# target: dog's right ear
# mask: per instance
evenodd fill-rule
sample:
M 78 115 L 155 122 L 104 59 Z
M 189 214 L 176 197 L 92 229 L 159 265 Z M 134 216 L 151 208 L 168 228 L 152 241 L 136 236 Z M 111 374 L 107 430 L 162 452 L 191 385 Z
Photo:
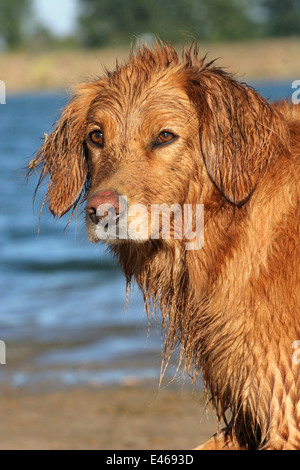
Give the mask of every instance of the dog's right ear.
M 259 178 L 271 159 L 289 147 L 289 135 L 286 123 L 282 115 L 257 93 L 249 87 L 238 82 L 221 69 L 203 64 L 197 68 L 190 67 L 188 93 L 198 112 L 201 151 L 208 173 L 216 186 L 227 200 L 236 205 L 241 206 L 248 200 L 255 189 Z
M 29 164 L 29 176 L 33 173 L 38 166 L 42 164 L 40 179 L 38 186 L 44 178 L 49 174 L 49 179 L 46 197 L 48 200 L 50 210 L 54 216 L 60 217 L 70 210 L 77 202 L 85 185 L 88 171 L 84 145 L 86 124 L 86 120 L 91 104 L 97 93 L 97 86 L 96 82 L 79 84 L 75 89 L 74 93 L 63 112 L 61 117 L 52 133 L 46 136 L 44 143 L 33 160 Z

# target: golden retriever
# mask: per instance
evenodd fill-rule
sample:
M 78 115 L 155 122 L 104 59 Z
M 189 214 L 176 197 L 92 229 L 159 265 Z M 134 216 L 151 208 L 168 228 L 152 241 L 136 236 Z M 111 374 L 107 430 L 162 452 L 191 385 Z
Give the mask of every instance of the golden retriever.
M 143 46 L 131 53 L 127 63 L 98 79 L 77 86 L 60 119 L 29 166 L 31 173 L 42 163 L 40 181 L 49 174 L 46 198 L 53 215 L 59 217 L 86 199 L 86 222 L 88 237 L 93 243 L 104 239 L 124 270 L 128 286 L 134 278 L 142 290 L 148 310 L 161 310 L 165 332 L 165 360 L 180 345 L 180 360 L 186 371 L 196 374 L 202 370 L 204 383 L 220 420 L 225 419 L 225 427 L 198 449 L 300 449 L 300 362 L 299 358 L 300 330 L 300 213 L 300 108 L 286 102 L 271 105 L 253 89 L 241 83 L 214 63 L 200 57 L 197 46 L 184 50 L 181 59 L 173 46 L 158 42 L 152 47 Z M 162 206 L 169 209 L 168 236 L 162 236 L 164 228 Z M 181 210 L 190 207 L 187 228 Z M 204 218 L 200 215 L 197 227 L 197 207 L 204 207 Z M 149 221 L 149 213 L 156 217 L 156 229 Z M 192 243 L 197 233 L 202 233 L 198 245 Z

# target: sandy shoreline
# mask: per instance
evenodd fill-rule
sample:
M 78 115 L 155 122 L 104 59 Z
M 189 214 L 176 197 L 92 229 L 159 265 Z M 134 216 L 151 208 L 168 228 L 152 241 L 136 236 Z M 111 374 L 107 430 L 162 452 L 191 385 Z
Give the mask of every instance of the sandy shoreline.
M 103 74 L 103 65 L 112 71 L 115 67 L 117 57 L 120 64 L 128 57 L 128 46 L 123 48 L 87 50 L 66 50 L 35 52 L 22 52 L 0 53 L 0 79 L 6 83 L 7 93 L 29 92 L 35 90 L 63 90 L 79 82 L 95 78 Z M 289 39 L 273 39 L 223 43 L 199 43 L 200 50 L 203 56 L 207 53 L 210 60 L 218 58 L 217 64 L 224 67 L 242 80 L 261 79 L 281 80 L 288 79 L 292 80 L 300 79 L 300 38 L 291 38 Z M 178 51 L 180 54 L 183 46 L 177 46 Z
M 157 385 L 114 387 L 102 388 L 77 388 L 41 393 L 29 393 L 25 391 L 7 390 L 1 392 L 0 450 L 80 450 L 98 449 L 103 450 L 191 450 L 211 436 L 216 430 L 216 421 L 214 415 L 205 411 L 204 399 L 200 392 L 178 389 L 175 385 L 159 390 Z

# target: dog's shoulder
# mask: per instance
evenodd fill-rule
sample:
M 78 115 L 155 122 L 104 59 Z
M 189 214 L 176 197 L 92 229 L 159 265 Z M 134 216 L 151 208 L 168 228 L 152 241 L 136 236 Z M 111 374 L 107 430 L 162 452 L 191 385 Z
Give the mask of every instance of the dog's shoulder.
M 284 101 L 276 102 L 272 105 L 276 109 L 281 113 L 285 120 L 288 126 L 289 130 L 290 138 L 291 140 L 292 152 L 297 154 L 300 159 L 300 104 L 294 104 L 288 100 Z
M 298 122 L 300 126 L 300 106 L 296 104 L 294 104 L 289 100 L 284 100 L 282 101 L 277 101 L 273 103 L 272 107 L 277 109 L 284 117 L 287 121 L 287 122 L 294 121 Z

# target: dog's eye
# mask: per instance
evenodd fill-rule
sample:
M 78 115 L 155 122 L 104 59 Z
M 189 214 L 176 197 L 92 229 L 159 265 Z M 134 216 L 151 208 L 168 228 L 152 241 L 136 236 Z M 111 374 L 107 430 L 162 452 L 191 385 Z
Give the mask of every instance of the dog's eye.
M 89 137 L 93 144 L 94 144 L 102 148 L 104 144 L 104 141 L 103 134 L 100 130 L 96 130 L 92 132 L 91 132 L 89 136 Z
M 155 143 L 156 145 L 160 145 L 163 144 L 168 143 L 174 140 L 176 137 L 173 133 L 166 131 L 162 131 L 164 132 L 161 132 L 157 139 Z

